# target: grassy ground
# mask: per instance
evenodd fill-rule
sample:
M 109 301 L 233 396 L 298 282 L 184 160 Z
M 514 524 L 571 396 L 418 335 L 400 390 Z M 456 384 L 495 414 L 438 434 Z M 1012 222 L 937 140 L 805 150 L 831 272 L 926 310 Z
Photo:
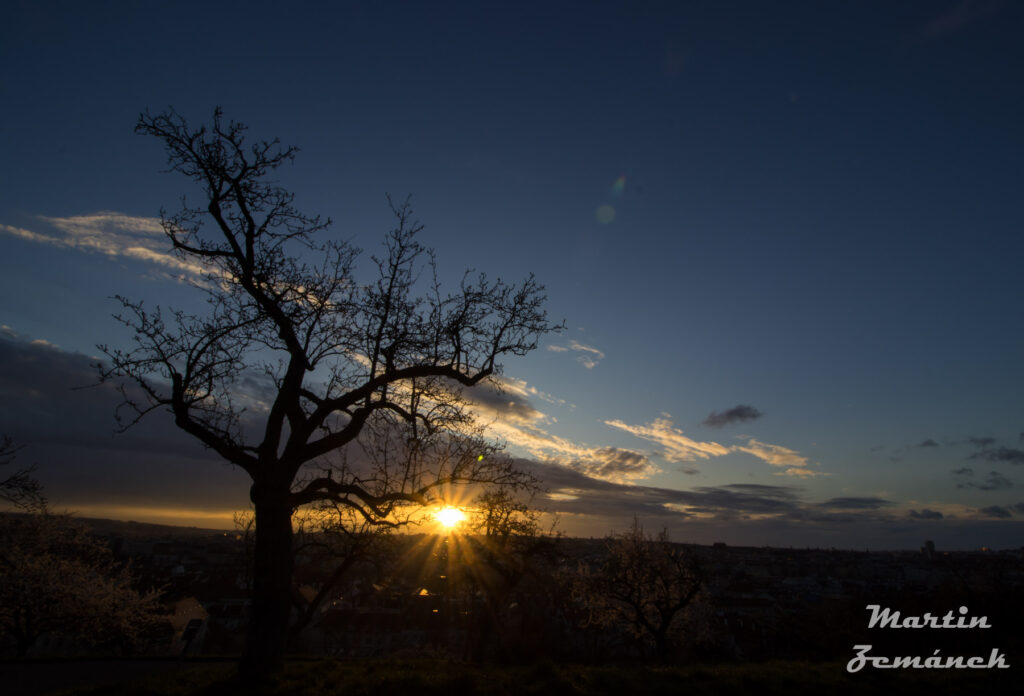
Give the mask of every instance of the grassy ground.
M 239 687 L 232 682 L 233 667 L 222 663 L 187 665 L 174 673 L 116 685 L 61 692 L 71 696 L 222 696 L 259 693 L 276 696 L 315 696 L 340 694 L 360 696 L 454 696 L 607 695 L 756 694 L 861 694 L 876 690 L 899 690 L 900 696 L 980 693 L 1020 686 L 1014 670 L 868 670 L 848 675 L 844 663 L 814 663 L 783 661 L 741 665 L 666 667 L 638 666 L 607 667 L 545 663 L 528 666 L 476 665 L 436 661 L 325 661 L 289 662 L 284 673 L 257 692 Z

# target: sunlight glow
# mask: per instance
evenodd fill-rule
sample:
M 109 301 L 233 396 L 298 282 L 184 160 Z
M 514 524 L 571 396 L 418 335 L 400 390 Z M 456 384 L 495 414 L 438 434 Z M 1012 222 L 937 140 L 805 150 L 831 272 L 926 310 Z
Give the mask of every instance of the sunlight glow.
M 445 529 L 451 530 L 467 518 L 463 511 L 457 508 L 448 506 L 435 513 L 435 518 Z

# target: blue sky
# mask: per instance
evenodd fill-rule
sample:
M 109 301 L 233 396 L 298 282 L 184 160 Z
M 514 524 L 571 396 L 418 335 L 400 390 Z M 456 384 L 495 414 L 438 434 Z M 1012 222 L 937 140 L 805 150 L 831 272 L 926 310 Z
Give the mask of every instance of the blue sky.
M 1024 99 L 1020 87 L 1024 9 L 1012 2 L 888 3 L 384 3 L 175 5 L 174 12 L 136 4 L 16 3 L 0 31 L 0 140 L 5 184 L 0 193 L 0 322 L 4 327 L 2 428 L 21 442 L 55 502 L 89 513 L 215 522 L 246 501 L 244 475 L 220 466 L 160 422 L 137 434 L 111 438 L 113 401 L 101 390 L 74 391 L 99 343 L 124 344 L 129 338 L 111 318 L 114 294 L 188 308 L 199 301 L 167 259 L 153 219 L 190 190 L 185 179 L 164 173 L 160 144 L 132 134 L 139 111 L 173 106 L 196 124 L 219 105 L 258 137 L 278 137 L 302 150 L 281 175 L 303 211 L 332 217 L 331 234 L 373 251 L 390 223 L 384 192 L 411 199 L 448 280 L 470 267 L 513 280 L 532 272 L 547 286 L 550 313 L 569 327 L 526 358 L 505 362 L 511 406 L 492 404 L 510 453 L 546 472 L 554 497 L 546 501 L 569 533 L 598 535 L 627 525 L 633 512 L 681 540 L 855 547 L 1020 545 L 1024 503 L 1024 373 L 1020 283 Z M 708 416 L 731 413 L 717 428 Z

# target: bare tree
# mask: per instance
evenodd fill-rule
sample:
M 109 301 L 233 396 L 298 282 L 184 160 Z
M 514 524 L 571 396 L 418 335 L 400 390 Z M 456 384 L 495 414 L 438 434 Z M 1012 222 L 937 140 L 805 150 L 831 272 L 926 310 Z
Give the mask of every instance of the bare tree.
M 46 508 L 46 500 L 42 493 L 42 486 L 32 475 L 36 467 L 31 466 L 26 468 L 19 469 L 0 480 L 0 501 L 5 501 L 21 509 L 29 511 L 38 511 Z M 0 438 L 0 467 L 5 467 L 13 463 L 21 447 L 14 445 L 12 440 L 9 436 L 5 435 Z
M 638 518 L 634 518 L 633 526 L 626 532 L 608 536 L 606 546 L 606 555 L 597 569 L 581 568 L 573 593 L 586 604 L 589 610 L 589 623 L 606 627 L 625 626 L 632 635 L 653 642 L 660 660 L 667 660 L 684 616 L 684 611 L 699 594 L 703 581 L 703 573 L 693 554 L 681 545 L 671 543 L 666 529 L 654 537 L 646 535 Z
M 485 480 L 515 486 L 525 479 L 511 464 L 463 435 L 472 420 L 461 392 L 501 372 L 500 357 L 533 351 L 541 334 L 561 328 L 546 319 L 544 290 L 531 276 L 517 286 L 466 274 L 455 292 L 442 294 L 431 252 L 416 241 L 422 225 L 414 221 L 408 204 L 390 204 L 397 224 L 385 238 L 383 255 L 373 258 L 375 280 L 364 285 L 354 273 L 358 250 L 342 240 L 315 241 L 331 222 L 302 214 L 294 205 L 294 195 L 269 179 L 274 170 L 293 159 L 297 150 L 274 141 L 246 144 L 244 125 L 223 120 L 218 108 L 211 126 L 192 128 L 176 111 L 141 115 L 135 130 L 163 142 L 171 169 L 193 180 L 202 191 L 202 205 L 162 215 L 162 227 L 182 263 L 199 270 L 210 307 L 204 316 L 163 312 L 123 298 L 120 320 L 135 332 L 135 348 L 125 350 L 100 346 L 109 360 L 102 377 L 128 379 L 142 396 L 125 387 L 128 425 L 155 409 L 169 410 L 177 425 L 250 475 L 255 521 L 253 608 L 240 673 L 249 678 L 281 668 L 291 606 L 293 511 L 303 506 L 326 502 L 348 508 L 373 525 L 402 525 L 404 508 L 430 504 L 447 485 Z M 330 455 L 354 441 L 369 425 L 408 445 L 407 455 L 383 467 L 331 466 Z M 246 394 L 244 381 L 259 369 L 273 381 L 269 395 Z

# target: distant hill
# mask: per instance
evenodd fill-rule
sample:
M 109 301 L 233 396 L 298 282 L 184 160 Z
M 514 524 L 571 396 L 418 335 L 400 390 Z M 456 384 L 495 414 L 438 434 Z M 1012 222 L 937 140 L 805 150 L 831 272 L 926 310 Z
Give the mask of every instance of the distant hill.
M 72 514 L 72 518 L 83 523 L 99 535 L 106 536 L 117 536 L 127 539 L 137 539 L 199 537 L 234 535 L 234 532 L 221 529 L 212 529 L 158 524 L 85 517 Z M 9 512 L 5 513 L 18 517 L 26 513 Z

